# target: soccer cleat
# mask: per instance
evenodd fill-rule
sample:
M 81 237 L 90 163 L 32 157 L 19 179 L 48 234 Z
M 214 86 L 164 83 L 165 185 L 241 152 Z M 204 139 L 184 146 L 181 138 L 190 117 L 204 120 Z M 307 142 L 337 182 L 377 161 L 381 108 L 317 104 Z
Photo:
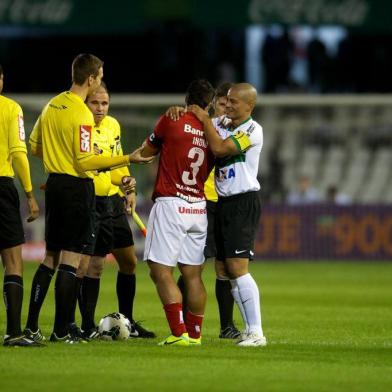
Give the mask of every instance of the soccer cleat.
M 189 346 L 190 344 L 188 333 L 183 333 L 181 336 L 177 337 L 173 335 L 168 336 L 165 340 L 159 343 L 157 344 L 161 346 L 167 345 L 184 346 Z
M 25 328 L 25 329 L 23 332 L 24 334 L 28 339 L 33 340 L 36 342 L 40 342 L 46 340 L 46 337 L 44 336 L 39 328 L 34 332 L 29 328 Z
M 23 335 L 15 337 L 7 336 L 4 339 L 3 346 L 8 347 L 45 347 L 45 345 L 34 340 L 30 339 Z
M 95 339 L 99 339 L 101 335 L 98 330 L 98 327 L 94 327 L 86 331 L 82 331 L 82 335 L 83 339 L 87 340 L 87 341 Z
M 220 331 L 219 338 L 224 339 L 236 339 L 240 337 L 241 336 L 241 332 L 233 325 L 229 325 L 224 329 Z
M 140 322 L 132 321 L 131 320 L 129 327 L 129 338 L 154 338 L 156 337 L 155 333 L 147 330 L 143 327 L 141 326 Z
M 78 327 L 76 323 L 70 323 L 69 326 L 69 335 L 70 335 L 72 340 L 77 341 L 79 340 L 80 343 L 86 343 L 90 340 L 88 338 L 84 336 L 83 332 L 80 327 Z
M 68 344 L 72 344 L 87 343 L 87 340 L 81 338 L 76 336 L 72 336 L 71 334 L 66 334 L 66 335 L 62 337 L 58 337 L 55 332 L 53 332 L 50 337 L 50 341 L 53 342 L 62 342 Z
M 266 337 L 255 332 L 249 332 L 251 333 L 244 334 L 241 336 L 237 343 L 238 346 L 246 347 L 250 347 L 261 346 L 263 347 L 267 345 L 267 342 Z
M 189 345 L 192 346 L 200 346 L 201 344 L 201 336 L 198 338 L 193 338 L 189 337 Z

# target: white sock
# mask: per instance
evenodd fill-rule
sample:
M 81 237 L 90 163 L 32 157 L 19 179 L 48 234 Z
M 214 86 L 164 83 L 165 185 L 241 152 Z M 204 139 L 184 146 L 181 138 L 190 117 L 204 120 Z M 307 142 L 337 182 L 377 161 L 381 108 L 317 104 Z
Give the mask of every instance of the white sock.
M 245 326 L 245 328 L 244 333 L 248 333 L 249 327 L 246 316 L 244 306 L 243 306 L 239 292 L 239 289 L 236 280 L 234 279 L 235 280 L 230 280 L 230 281 L 232 288 L 231 292 L 235 301 L 238 306 L 244 322 Z
M 244 314 L 246 318 L 246 322 L 248 326 L 248 333 L 254 332 L 263 336 L 262 324 L 261 320 L 260 299 L 258 286 L 253 278 L 250 273 L 249 273 L 236 279 L 235 279 L 238 290 L 239 296 L 242 306 L 244 310 Z

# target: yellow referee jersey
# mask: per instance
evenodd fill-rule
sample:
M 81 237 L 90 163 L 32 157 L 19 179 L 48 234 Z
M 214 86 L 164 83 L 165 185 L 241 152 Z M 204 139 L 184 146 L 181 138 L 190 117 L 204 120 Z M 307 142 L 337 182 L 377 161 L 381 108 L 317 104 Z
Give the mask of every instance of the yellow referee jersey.
M 94 120 L 91 112 L 80 97 L 76 94 L 70 91 L 66 91 L 54 97 L 44 108 L 34 127 L 29 140 L 33 148 L 42 145 L 44 167 L 47 173 L 55 173 L 66 174 L 81 178 L 94 177 L 93 172 L 83 172 L 77 164 L 94 156 L 93 145 L 93 135 Z
M 206 199 L 210 201 L 217 202 L 218 198 L 218 195 L 215 189 L 214 174 L 214 167 L 211 171 L 209 176 L 205 183 L 204 187 L 204 191 Z
M 108 125 L 112 131 L 113 141 L 114 141 L 113 148 L 113 156 L 122 156 L 123 152 L 121 142 L 121 129 L 119 123 L 112 117 L 108 116 L 104 119 L 107 119 L 111 121 Z M 111 187 L 109 192 L 109 196 L 111 196 L 116 194 L 120 192 L 120 188 L 117 186 L 111 183 Z M 125 176 L 129 176 L 130 174 L 128 167 L 124 167 L 120 169 L 119 170 L 123 171 L 123 175 Z
M 101 155 L 109 157 L 117 155 L 115 153 L 116 144 L 115 137 L 119 132 L 120 126 L 116 119 L 110 116 L 106 116 L 99 125 L 94 127 L 94 142 L 98 147 L 101 151 Z M 112 188 L 111 179 L 111 174 L 109 170 L 104 172 L 100 172 L 99 175 L 94 177 L 95 193 L 98 196 L 108 196 Z M 114 194 L 118 192 L 118 186 L 117 190 Z
M 12 167 L 12 159 L 11 154 L 17 152 L 22 152 L 27 153 L 27 150 L 25 142 L 25 134 L 22 109 L 15 101 L 0 95 L 0 176 L 13 177 L 14 175 L 14 171 Z

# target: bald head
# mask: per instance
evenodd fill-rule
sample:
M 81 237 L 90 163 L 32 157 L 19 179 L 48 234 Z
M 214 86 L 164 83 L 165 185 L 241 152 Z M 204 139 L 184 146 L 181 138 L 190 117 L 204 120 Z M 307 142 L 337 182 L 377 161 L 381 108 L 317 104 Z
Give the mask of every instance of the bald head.
M 247 104 L 251 105 L 252 109 L 252 111 L 256 103 L 257 96 L 257 92 L 256 88 L 252 85 L 248 83 L 239 83 L 234 85 L 233 85 L 230 90 L 237 93 L 240 99 L 247 103 Z
M 233 85 L 230 89 L 228 93 L 228 100 L 226 106 L 226 112 L 229 118 L 231 118 L 234 124 L 236 123 L 240 123 L 248 118 L 251 114 L 256 104 L 257 96 L 257 91 L 254 86 L 248 83 L 239 83 Z
M 98 126 L 105 117 L 108 113 L 110 102 L 108 91 L 106 85 L 102 82 L 100 86 L 92 93 L 87 96 L 86 103 L 89 108 L 93 114 L 95 123 Z

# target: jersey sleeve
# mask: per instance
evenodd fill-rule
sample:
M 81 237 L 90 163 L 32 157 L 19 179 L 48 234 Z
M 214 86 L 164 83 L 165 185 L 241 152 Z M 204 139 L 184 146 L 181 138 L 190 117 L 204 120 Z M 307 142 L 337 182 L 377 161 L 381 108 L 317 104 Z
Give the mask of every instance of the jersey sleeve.
M 42 145 L 42 133 L 41 120 L 41 116 L 39 116 L 36 122 L 30 135 L 29 142 L 32 148 L 34 149 L 38 146 Z
M 25 133 L 23 115 L 22 109 L 19 105 L 15 104 L 15 105 L 10 112 L 9 126 L 9 130 L 8 145 L 10 154 L 21 151 L 22 152 L 27 152 L 25 140 Z
M 120 125 L 117 120 L 113 119 L 113 132 L 112 134 L 113 140 L 112 142 L 114 146 L 113 156 L 121 156 L 123 155 L 123 151 L 121 141 L 121 129 Z
M 91 158 L 94 154 L 93 148 L 94 142 L 93 121 L 93 117 L 91 113 L 86 113 L 86 115 L 78 117 L 74 122 L 73 127 L 73 143 L 74 155 L 79 162 L 86 159 Z M 91 116 L 88 115 L 91 114 Z
M 164 140 L 164 135 L 165 131 L 167 128 L 167 122 L 170 120 L 165 116 L 161 116 L 156 125 L 153 132 L 151 134 L 147 139 L 147 144 L 148 144 L 152 147 L 160 149 Z
M 239 151 L 244 152 L 252 145 L 250 138 L 247 134 L 242 131 L 238 131 L 231 135 L 230 137 L 237 147 Z

